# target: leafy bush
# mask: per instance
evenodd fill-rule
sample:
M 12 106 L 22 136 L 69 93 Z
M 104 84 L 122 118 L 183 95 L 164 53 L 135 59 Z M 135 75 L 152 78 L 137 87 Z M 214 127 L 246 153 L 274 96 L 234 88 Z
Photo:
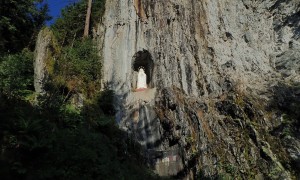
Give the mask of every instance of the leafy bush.
M 121 131 L 116 127 L 112 118 L 104 121 L 109 121 L 112 123 L 104 124 L 97 124 L 93 125 L 86 121 L 86 114 L 80 113 L 70 107 L 61 107 L 57 114 L 49 115 L 48 109 L 37 109 L 24 101 L 12 98 L 8 99 L 5 95 L 0 95 L 0 146 L 1 150 L 0 159 L 0 173 L 2 178 L 7 179 L 112 179 L 138 179 L 142 178 L 151 179 L 156 179 L 158 178 L 145 168 L 140 158 L 139 150 L 136 145 L 128 143 L 125 133 Z M 101 116 L 99 117 L 94 117 L 96 122 L 99 119 L 103 120 L 110 117 Z
M 152 174 L 143 164 L 140 147 L 131 141 L 127 134 L 118 129 L 113 118 L 115 113 L 113 105 L 114 92 L 110 89 L 100 92 L 101 68 L 100 58 L 91 39 L 79 39 L 84 24 L 85 0 L 77 4 L 71 5 L 64 10 L 62 19 L 59 19 L 53 27 L 56 35 L 62 45 L 61 51 L 53 51 L 54 64 L 47 64 L 51 70 L 49 83 L 45 84 L 46 95 L 38 98 L 40 102 L 34 106 L 26 100 L 29 95 L 33 95 L 33 53 L 25 49 L 23 52 L 0 57 L 0 175 L 2 179 L 144 179 L 158 179 L 158 177 Z M 104 0 L 96 0 L 93 7 L 92 22 L 96 23 L 104 11 Z M 75 107 L 69 100 L 72 94 L 82 94 L 88 99 L 81 109 Z M 38 1 L 30 0 L 29 3 Z
M 66 73 L 69 76 L 77 76 L 81 78 L 86 82 L 98 79 L 100 78 L 101 63 L 95 46 L 92 41 L 93 40 L 87 39 L 83 41 L 76 41 L 73 47 L 68 47 L 64 49 L 64 51 L 63 58 L 61 59 L 64 64 L 68 63 L 69 66 Z M 96 65 L 99 64 L 99 66 Z
M 51 28 L 59 43 L 62 47 L 62 51 L 60 54 L 54 69 L 56 72 L 53 77 L 53 84 L 49 85 L 68 92 L 66 96 L 70 96 L 75 93 L 82 93 L 87 99 L 91 99 L 98 93 L 101 88 L 100 86 L 101 74 L 101 60 L 94 43 L 92 39 L 87 38 L 83 39 L 81 38 L 83 34 L 87 5 L 87 1 L 81 0 L 78 2 L 68 6 L 62 10 L 62 16 L 53 24 Z M 104 13 L 105 7 L 105 0 L 94 0 L 92 6 L 91 23 L 91 27 L 94 27 L 100 20 Z
M 25 49 L 20 53 L 5 56 L 0 59 L 0 91 L 4 94 L 8 95 L 10 97 L 14 96 L 24 98 L 33 93 L 34 88 L 33 87 L 33 74 L 34 76 L 33 67 L 33 53 Z
M 56 67 L 56 78 L 57 82 L 59 81 L 67 87 L 69 91 L 78 92 L 84 92 L 88 96 L 96 91 L 100 89 L 101 69 L 101 65 L 100 58 L 97 53 L 96 48 L 91 39 L 87 39 L 83 40 L 75 40 L 74 46 L 70 46 L 63 48 L 62 54 L 57 62 Z

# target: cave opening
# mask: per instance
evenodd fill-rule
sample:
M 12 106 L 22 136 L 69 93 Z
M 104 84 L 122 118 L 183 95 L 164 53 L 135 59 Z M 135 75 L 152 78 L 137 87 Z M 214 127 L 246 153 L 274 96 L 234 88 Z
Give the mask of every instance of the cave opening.
M 143 70 L 146 75 L 146 80 L 147 88 L 153 88 L 152 78 L 153 74 L 154 65 L 151 54 L 146 50 L 142 50 L 144 51 L 139 51 L 133 56 L 132 63 L 132 75 L 133 73 L 132 81 L 131 86 L 132 84 L 132 89 L 134 89 L 134 90 L 138 88 L 137 86 L 139 77 L 138 78 L 140 70 L 143 69 Z

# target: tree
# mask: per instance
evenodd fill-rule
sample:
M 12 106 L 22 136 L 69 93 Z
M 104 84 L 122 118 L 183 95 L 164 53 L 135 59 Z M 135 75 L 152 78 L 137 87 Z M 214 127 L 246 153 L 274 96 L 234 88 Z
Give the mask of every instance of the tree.
M 84 23 L 85 17 L 86 5 L 85 1 L 80 1 L 80 2 L 73 4 L 70 5 L 64 8 L 61 12 L 61 17 L 57 19 L 53 25 L 52 24 L 51 28 L 57 38 L 60 45 L 63 46 L 70 45 L 76 39 L 80 36 L 81 38 L 84 31 Z
M 86 38 L 84 37 L 88 37 L 90 24 L 90 20 L 92 5 L 92 0 L 88 0 L 88 6 L 87 11 L 85 24 L 84 33 L 83 37 Z
M 60 45 L 65 46 L 72 44 L 76 39 L 81 38 L 84 33 L 84 27 L 86 17 L 87 9 L 87 1 L 85 0 L 81 0 L 76 3 L 70 5 L 66 7 L 62 10 L 62 16 L 56 20 L 56 21 L 51 27 L 55 34 L 57 38 Z M 89 27 L 95 27 L 98 22 L 100 22 L 102 16 L 103 16 L 105 8 L 105 0 L 94 0 L 92 2 L 90 19 L 87 21 L 91 24 L 89 24 Z M 91 28 L 87 29 L 88 33 L 90 33 L 91 29 L 89 29 Z
M 48 5 L 42 2 L 44 0 L 2 0 L 0 3 L 0 55 L 11 53 L 19 52 L 25 47 L 30 45 L 30 44 L 34 45 L 34 35 L 36 35 L 40 28 L 44 25 L 45 21 L 50 20 L 50 16 L 48 14 Z

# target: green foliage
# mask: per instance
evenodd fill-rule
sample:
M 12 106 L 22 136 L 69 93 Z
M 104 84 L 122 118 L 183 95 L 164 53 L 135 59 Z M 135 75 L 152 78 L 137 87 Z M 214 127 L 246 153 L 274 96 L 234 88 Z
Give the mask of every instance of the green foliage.
M 113 104 L 114 95 L 114 91 L 109 89 L 106 89 L 102 92 L 101 92 L 97 99 L 97 104 L 99 105 L 99 109 L 102 109 L 104 113 L 104 114 L 109 115 L 111 116 L 115 114 L 115 110 Z
M 85 113 L 82 113 L 70 106 L 65 106 L 57 107 L 59 113 L 49 116 L 48 109 L 36 109 L 24 101 L 12 98 L 8 99 L 5 95 L 0 95 L 0 147 L 2 151 L 0 155 L 0 169 L 1 177 L 8 179 L 52 179 L 56 178 L 61 179 L 138 179 L 142 178 L 151 179 L 157 179 L 157 177 L 150 173 L 142 164 L 139 154 L 139 149 L 136 144 L 128 143 L 125 133 L 119 130 L 115 125 L 112 118 L 106 121 L 112 122 L 107 124 L 91 124 L 83 119 L 87 118 Z M 109 117 L 100 116 L 94 118 L 104 119 Z
M 70 46 L 63 48 L 62 53 L 57 62 L 55 70 L 55 75 L 54 79 L 55 83 L 61 84 L 67 87 L 69 91 L 74 92 L 82 92 L 88 97 L 95 93 L 100 88 L 101 70 L 101 64 L 99 55 L 97 53 L 95 45 L 91 39 L 85 39 L 83 40 L 75 40 L 74 46 Z
M 50 19 L 47 13 L 48 12 L 48 8 L 47 4 L 43 4 L 43 0 L 24 0 L 20 1 L 14 0 L 2 0 L 0 4 L 0 55 L 11 53 L 15 53 L 21 51 L 22 49 L 30 44 L 34 44 L 35 36 L 39 30 L 44 24 L 45 21 Z
M 75 41 L 73 40 L 78 39 L 83 36 L 84 27 L 86 15 L 87 5 L 87 1 L 83 0 L 80 0 L 79 2 L 68 6 L 62 10 L 62 16 L 56 20 L 56 22 L 52 25 L 52 29 L 54 32 L 59 42 L 62 46 L 70 45 Z M 104 14 L 105 6 L 105 0 L 94 0 L 93 3 L 92 7 L 91 22 L 91 27 L 95 27 L 95 26 L 103 15 Z
M 52 44 L 46 58 L 51 58 L 51 62 L 46 61 L 46 68 L 49 73 L 49 80 L 45 85 L 46 94 L 37 98 L 39 103 L 33 106 L 27 99 L 34 95 L 33 80 L 33 53 L 26 49 L 21 52 L 1 56 L 0 63 L 0 175 L 2 179 L 142 179 L 159 179 L 143 166 L 143 159 L 141 155 L 141 148 L 116 126 L 114 118 L 115 112 L 113 104 L 114 91 L 107 89 L 100 92 L 101 68 L 100 58 L 92 40 L 88 38 L 83 40 L 79 39 L 82 34 L 86 9 L 84 0 L 64 9 L 63 16 L 52 28 L 62 47 L 56 43 Z M 31 0 L 18 2 L 14 0 L 8 0 L 6 5 L 16 6 L 15 9 L 29 16 L 20 16 L 20 20 L 25 20 L 20 26 L 14 25 L 11 20 L 4 16 L 0 19 L 1 30 L 1 39 L 6 35 L 10 35 L 7 39 L 21 37 L 20 41 L 12 41 L 8 43 L 1 40 L 0 45 L 1 51 L 18 51 L 26 45 L 36 29 L 43 23 L 46 18 L 47 7 L 43 5 L 41 10 L 30 6 L 35 2 L 41 2 L 41 0 Z M 92 24 L 97 22 L 104 11 L 104 0 L 95 0 L 93 5 Z M 71 98 L 82 93 L 86 101 L 81 108 L 75 106 Z M 9 32 L 2 33 L 4 23 L 8 27 Z M 4 7 L 1 2 L 1 14 Z M 15 46 L 15 49 L 11 49 L 13 42 Z M 45 30 L 45 34 L 53 32 Z
M 201 168 L 200 170 L 197 174 L 196 176 L 197 178 L 195 179 L 200 180 L 211 180 L 212 178 L 205 175 L 205 173 Z
M 86 39 L 82 41 L 77 40 L 76 42 L 75 42 L 73 47 L 66 47 L 63 51 L 62 60 L 61 58 L 59 63 L 67 64 L 62 68 L 66 68 L 64 74 L 70 78 L 76 76 L 77 76 L 77 79 L 82 79 L 84 82 L 93 81 L 100 78 L 101 62 L 96 50 L 96 48 L 91 39 Z
M 86 8 L 86 3 L 85 1 L 81 1 L 78 3 L 73 4 L 69 6 L 68 6 L 62 10 L 61 15 L 61 17 L 57 19 L 55 23 L 52 25 L 52 29 L 57 38 L 59 43 L 63 46 L 71 44 L 76 38 L 81 37 L 82 37 L 84 29 L 85 16 Z
M 219 174 L 216 179 L 221 180 L 231 180 L 236 179 L 234 178 L 228 174 Z
M 12 55 L 8 55 L 1 58 L 0 59 L 0 91 L 4 94 L 8 95 L 10 97 L 15 96 L 24 98 L 32 93 L 34 89 L 33 88 L 33 53 L 25 49 L 20 53 L 19 53 Z
M 104 14 L 105 10 L 105 0 L 94 0 L 93 2 L 92 9 L 91 18 L 91 22 L 92 26 L 95 26 L 99 21 Z
M 115 110 L 113 104 L 113 99 L 114 93 L 112 90 L 106 89 L 102 91 L 91 100 L 88 102 L 86 102 L 86 107 L 85 105 L 82 109 L 82 113 L 84 116 L 86 121 L 90 124 L 97 127 L 100 130 L 106 134 L 110 136 L 114 136 L 120 132 L 117 132 L 115 126 L 114 128 L 115 120 L 114 116 L 115 114 Z
M 54 33 L 59 44 L 63 47 L 54 67 L 54 75 L 52 76 L 53 82 L 51 86 L 64 91 L 68 92 L 65 99 L 69 96 L 75 93 L 83 93 L 87 99 L 96 98 L 94 97 L 102 87 L 100 87 L 101 73 L 101 58 L 98 53 L 95 45 L 92 40 L 88 38 L 84 39 L 81 38 L 83 34 L 86 13 L 87 5 L 87 1 L 82 0 L 67 7 L 62 10 L 62 17 L 60 18 L 53 24 L 51 28 Z M 105 6 L 105 0 L 93 0 L 91 19 L 91 27 L 95 27 L 95 25 L 101 18 L 104 12 Z

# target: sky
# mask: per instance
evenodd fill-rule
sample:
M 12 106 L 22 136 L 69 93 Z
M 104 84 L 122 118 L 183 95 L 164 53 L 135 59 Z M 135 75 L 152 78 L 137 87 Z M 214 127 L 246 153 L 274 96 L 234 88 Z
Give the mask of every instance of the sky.
M 47 2 L 49 6 L 49 12 L 50 16 L 54 17 L 52 18 L 53 19 L 47 22 L 45 23 L 49 26 L 54 23 L 54 22 L 60 15 L 61 9 L 66 6 L 73 3 L 79 1 L 77 0 L 45 0 L 46 4 Z

